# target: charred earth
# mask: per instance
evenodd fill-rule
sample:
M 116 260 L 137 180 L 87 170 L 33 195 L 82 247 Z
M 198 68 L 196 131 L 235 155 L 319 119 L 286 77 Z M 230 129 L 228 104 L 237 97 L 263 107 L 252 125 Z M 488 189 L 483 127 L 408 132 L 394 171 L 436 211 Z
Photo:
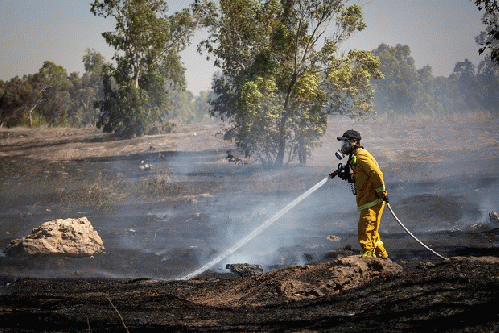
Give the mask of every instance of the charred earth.
M 284 273 L 295 281 L 306 280 L 328 280 L 328 270 L 317 270 L 316 275 L 304 277 L 295 271 L 313 270 L 314 266 L 286 269 L 275 272 L 272 284 L 267 273 L 258 276 L 223 279 L 216 278 L 166 282 L 148 279 L 19 279 L 1 278 L 0 326 L 3 332 L 121 332 L 209 331 L 218 332 L 230 331 L 365 332 L 379 331 L 388 332 L 413 331 L 428 332 L 496 332 L 499 328 L 499 322 L 496 301 L 499 296 L 499 266 L 497 259 L 483 257 L 452 260 L 438 263 L 402 264 L 403 271 L 394 275 L 382 276 L 349 290 L 329 294 L 303 293 L 304 298 L 296 300 L 287 297 L 283 289 L 275 288 L 282 281 L 276 280 Z M 243 299 L 231 304 L 216 304 L 215 297 L 223 303 L 235 295 L 228 290 L 240 290 L 244 284 L 244 295 L 258 296 L 259 304 Z
M 489 214 L 499 210 L 499 146 L 498 119 L 463 114 L 452 119 L 361 123 L 340 119 L 330 122 L 323 147 L 315 151 L 308 167 L 290 165 L 278 170 L 264 169 L 252 161 L 233 163 L 227 157 L 227 149 L 236 158 L 233 143 L 216 134 L 219 125 L 184 126 L 175 133 L 122 141 L 92 130 L 57 129 L 1 130 L 0 248 L 4 250 L 12 240 L 24 237 L 47 220 L 87 217 L 101 237 L 107 252 L 92 257 L 10 256 L 0 251 L 0 332 L 19 332 L 284 331 L 325 331 L 344 332 L 381 331 L 490 332 L 499 330 L 499 318 L 495 304 L 499 291 L 499 227 Z M 350 128 L 360 131 L 367 147 L 381 164 L 395 213 L 415 235 L 449 260 L 441 260 L 412 240 L 385 211 L 380 232 L 393 262 L 357 257 L 355 202 L 346 183 L 330 181 L 247 245 L 212 269 L 189 281 L 177 280 L 211 260 L 329 174 L 335 167 L 336 134 Z M 264 274 L 242 276 L 224 268 L 231 263 L 261 264 Z

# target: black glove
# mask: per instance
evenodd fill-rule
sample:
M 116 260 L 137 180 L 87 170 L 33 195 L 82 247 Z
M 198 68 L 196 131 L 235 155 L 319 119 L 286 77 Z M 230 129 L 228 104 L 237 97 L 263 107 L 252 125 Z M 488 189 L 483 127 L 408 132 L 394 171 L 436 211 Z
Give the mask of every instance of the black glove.
M 340 163 L 338 166 L 338 172 L 337 170 L 338 176 L 339 178 L 343 180 L 349 180 L 350 178 L 350 167 L 347 165 L 344 166 Z
M 383 202 L 384 201 L 387 203 L 389 203 L 389 199 L 388 196 L 384 196 L 383 198 Z

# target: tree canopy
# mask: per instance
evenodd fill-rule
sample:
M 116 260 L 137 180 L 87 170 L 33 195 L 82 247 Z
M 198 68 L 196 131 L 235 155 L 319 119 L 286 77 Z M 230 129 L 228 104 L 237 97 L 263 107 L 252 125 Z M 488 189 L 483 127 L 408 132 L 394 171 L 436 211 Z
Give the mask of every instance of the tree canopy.
M 485 9 L 485 12 L 482 19 L 482 23 L 486 25 L 486 28 L 476 39 L 477 44 L 480 46 L 479 51 L 479 55 L 489 50 L 489 55 L 492 61 L 499 65 L 499 6 L 497 0 L 472 0 L 477 6 L 480 11 Z
M 83 56 L 84 74 L 68 73 L 65 68 L 51 61 L 45 61 L 37 72 L 0 82 L 0 127 L 49 125 L 54 126 L 98 126 L 107 131 L 127 137 L 171 129 L 171 121 L 187 122 L 203 121 L 208 118 L 207 111 L 226 120 L 231 135 L 236 133 L 236 142 L 240 148 L 269 165 L 283 164 L 286 154 L 289 162 L 297 157 L 303 164 L 312 149 L 319 144 L 326 129 L 328 115 L 339 114 L 365 118 L 375 111 L 402 115 L 420 113 L 431 115 L 453 112 L 484 111 L 499 113 L 499 83 L 497 19 L 499 11 L 496 0 L 471 0 L 484 12 L 483 21 L 487 28 L 475 39 L 486 59 L 477 64 L 465 59 L 456 63 L 449 77 L 434 77 L 430 66 L 416 68 L 408 45 L 381 45 L 371 52 L 354 50 L 346 54 L 339 53 L 342 42 L 365 27 L 360 6 L 348 6 L 346 0 L 224 0 L 218 1 L 196 0 L 192 6 L 194 17 L 188 9 L 167 16 L 166 0 L 93 0 L 90 9 L 94 15 L 116 19 L 115 30 L 102 34 L 116 51 L 113 64 L 107 62 L 101 54 L 88 48 Z M 213 82 L 214 91 L 202 93 L 198 98 L 185 90 L 185 70 L 179 54 L 189 42 L 197 23 L 208 30 L 208 38 L 199 45 L 199 51 L 206 50 L 220 70 Z M 373 91 L 371 83 L 376 90 L 373 108 Z
M 73 125 L 77 126 L 84 125 L 95 125 L 98 111 L 94 107 L 94 101 L 102 96 L 102 81 L 101 70 L 105 63 L 104 57 L 94 50 L 87 49 L 83 59 L 86 71 L 81 78 L 77 72 L 68 74 L 65 68 L 50 61 L 45 61 L 37 73 L 25 75 L 21 78 L 16 77 L 4 83 L 0 90 L 0 125 L 9 127 L 23 125 L 31 127 L 43 124 L 53 125 Z
M 487 111 L 495 113 L 499 112 L 499 96 L 497 92 L 499 88 L 499 71 L 491 59 L 487 58 L 481 62 L 477 66 L 467 59 L 457 62 L 454 66 L 453 72 L 447 77 L 433 77 L 431 66 L 425 66 L 420 69 L 416 68 L 408 45 L 402 45 L 390 46 L 382 43 L 373 53 L 378 55 L 381 63 L 380 68 L 386 78 L 375 83 L 376 92 L 375 108 L 378 113 L 384 113 L 392 115 L 403 115 L 420 114 L 431 115 L 457 112 L 482 111 Z
M 433 80 L 432 69 L 430 66 L 426 66 L 419 70 L 416 69 L 415 62 L 411 55 L 410 46 L 398 44 L 393 47 L 382 43 L 378 48 L 371 52 L 378 56 L 381 64 L 380 68 L 385 77 L 383 80 L 380 80 L 375 84 L 376 92 L 375 102 L 377 111 L 382 112 L 405 114 L 416 113 L 418 112 L 429 113 L 436 108 L 435 101 L 431 96 L 433 89 Z
M 125 137 L 140 136 L 165 125 L 166 105 L 167 94 L 170 88 L 185 88 L 185 71 L 179 54 L 186 46 L 196 25 L 187 9 L 169 16 L 167 15 L 168 7 L 165 0 L 94 0 L 91 6 L 91 12 L 97 16 L 114 18 L 116 22 L 115 31 L 102 33 L 106 42 L 116 50 L 114 58 L 117 67 L 108 66 L 103 69 L 104 77 L 104 97 L 98 104 L 102 114 L 97 125 L 107 132 L 113 132 Z
M 346 0 L 265 0 L 221 0 L 217 3 L 206 0 L 196 0 L 192 7 L 198 22 L 209 29 L 209 37 L 199 45 L 200 50 L 207 50 L 215 59 L 215 65 L 221 69 L 221 74 L 214 79 L 213 88 L 217 97 L 212 103 L 212 114 L 232 122 L 238 146 L 248 154 L 256 155 L 263 162 L 269 165 L 282 165 L 287 151 L 289 160 L 298 157 L 303 164 L 312 148 L 320 143 L 320 139 L 325 133 L 328 114 L 346 114 L 352 116 L 364 116 L 373 112 L 371 79 L 382 78 L 378 59 L 369 52 L 352 50 L 347 55 L 338 53 L 340 45 L 356 31 L 361 31 L 365 27 L 360 6 L 356 5 L 348 6 Z

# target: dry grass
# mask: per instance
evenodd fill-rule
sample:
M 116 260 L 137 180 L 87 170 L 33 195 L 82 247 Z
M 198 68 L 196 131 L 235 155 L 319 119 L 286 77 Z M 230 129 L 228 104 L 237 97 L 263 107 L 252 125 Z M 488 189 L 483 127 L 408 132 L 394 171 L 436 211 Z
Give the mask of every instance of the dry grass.
M 178 128 L 176 133 L 149 136 L 128 140 L 117 140 L 112 136 L 93 129 L 50 128 L 28 129 L 0 129 L 0 173 L 4 186 L 0 190 L 1 197 L 7 205 L 15 206 L 16 196 L 20 194 L 38 201 L 23 203 L 29 205 L 56 205 L 65 209 L 84 206 L 99 210 L 112 210 L 118 204 L 141 201 L 189 200 L 201 195 L 212 195 L 222 191 L 261 193 L 279 193 L 310 188 L 311 183 L 319 181 L 318 174 L 326 176 L 338 163 L 334 155 L 338 145 L 336 137 L 348 129 L 353 128 L 361 132 L 364 144 L 385 169 L 392 168 L 393 176 L 408 177 L 407 163 L 437 164 L 444 165 L 454 156 L 468 154 L 470 160 L 481 155 L 486 151 L 488 157 L 499 157 L 499 119 L 489 113 L 470 112 L 431 118 L 419 116 L 396 118 L 380 118 L 367 121 L 357 121 L 344 118 L 336 118 L 330 121 L 322 147 L 314 151 L 306 169 L 292 168 L 262 172 L 249 172 L 243 184 L 239 183 L 224 184 L 223 180 L 201 176 L 189 176 L 189 181 L 175 181 L 167 168 L 155 169 L 134 178 L 119 172 L 103 174 L 96 170 L 81 170 L 89 167 L 74 163 L 79 160 L 89 161 L 112 157 L 125 159 L 134 154 L 159 154 L 172 151 L 197 152 L 233 149 L 235 144 L 223 140 L 217 133 L 220 125 L 191 125 Z M 198 162 L 211 167 L 225 164 L 226 169 L 243 170 L 253 166 L 233 165 L 224 158 L 214 159 L 208 154 L 199 154 Z
M 194 183 L 176 183 L 170 181 L 170 176 L 167 171 L 163 170 L 134 181 L 127 180 L 123 174 L 118 174 L 114 179 L 107 179 L 101 175 L 91 182 L 83 181 L 73 181 L 69 187 L 60 189 L 58 194 L 59 198 L 58 202 L 61 209 L 71 209 L 74 207 L 90 207 L 97 211 L 109 211 L 128 203 L 153 202 L 161 201 L 161 202 L 181 200 L 192 200 L 197 197 L 217 192 L 221 186 L 221 182 L 213 181 Z

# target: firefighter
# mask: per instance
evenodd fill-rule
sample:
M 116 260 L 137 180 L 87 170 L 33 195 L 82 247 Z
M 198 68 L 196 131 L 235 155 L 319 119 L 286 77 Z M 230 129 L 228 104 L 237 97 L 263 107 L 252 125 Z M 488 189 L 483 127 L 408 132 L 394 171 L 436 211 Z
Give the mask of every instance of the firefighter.
M 360 133 L 352 129 L 345 132 L 342 136 L 337 138 L 341 143 L 341 152 L 344 156 L 348 155 L 349 157 L 347 164 L 343 171 L 338 174 L 340 178 L 354 184 L 354 192 L 356 196 L 357 208 L 360 213 L 358 224 L 358 240 L 362 251 L 361 254 L 368 257 L 388 258 L 388 254 L 380 238 L 379 229 L 381 219 L 385 205 L 385 202 L 389 202 L 382 173 L 377 162 L 371 154 L 364 148 L 360 145 L 361 137 Z

